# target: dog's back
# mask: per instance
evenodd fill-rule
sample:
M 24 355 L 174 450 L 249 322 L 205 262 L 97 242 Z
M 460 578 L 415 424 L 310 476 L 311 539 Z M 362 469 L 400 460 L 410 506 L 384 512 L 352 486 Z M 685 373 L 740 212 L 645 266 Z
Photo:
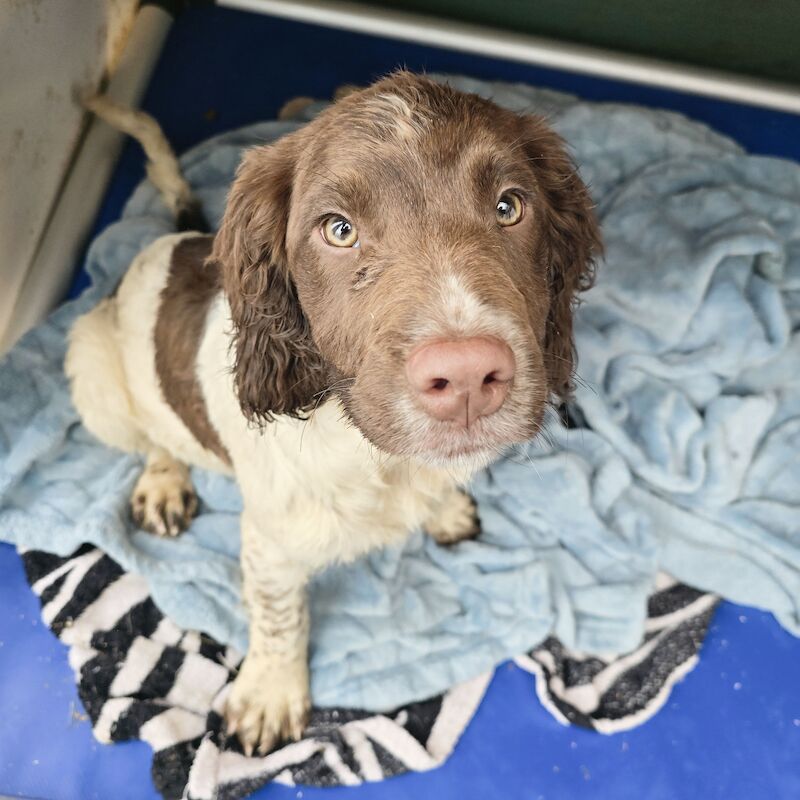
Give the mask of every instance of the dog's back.
M 224 450 L 211 432 L 195 427 L 194 420 L 203 416 L 202 398 L 186 376 L 195 377 L 195 358 L 210 302 L 218 291 L 214 281 L 201 280 L 209 237 L 188 233 L 161 237 L 137 255 L 114 296 L 107 299 L 77 321 L 71 333 L 65 365 L 72 387 L 73 401 L 88 429 L 104 442 L 128 452 L 146 452 L 151 441 L 185 461 L 218 470 L 226 470 Z M 176 296 L 183 305 L 183 318 L 176 319 Z M 195 288 L 192 295 L 184 290 L 190 283 Z M 179 254 L 183 258 L 176 271 Z M 194 272 L 188 281 L 186 271 Z

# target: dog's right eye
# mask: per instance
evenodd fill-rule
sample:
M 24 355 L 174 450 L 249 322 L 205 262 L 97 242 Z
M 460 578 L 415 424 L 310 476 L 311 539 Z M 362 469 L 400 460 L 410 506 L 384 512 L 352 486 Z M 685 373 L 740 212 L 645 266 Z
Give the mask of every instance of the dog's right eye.
M 351 248 L 359 246 L 359 242 L 357 229 L 350 221 L 343 217 L 339 216 L 334 216 L 327 219 L 323 224 L 321 229 L 323 237 L 327 243 L 333 246 Z

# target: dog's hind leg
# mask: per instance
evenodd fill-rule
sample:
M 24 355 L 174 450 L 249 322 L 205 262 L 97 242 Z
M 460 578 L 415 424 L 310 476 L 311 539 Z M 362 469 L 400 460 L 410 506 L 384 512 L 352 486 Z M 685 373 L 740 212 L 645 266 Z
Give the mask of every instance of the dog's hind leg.
M 69 335 L 69 345 L 65 361 L 65 370 L 71 385 L 71 398 L 87 429 L 104 443 L 128 452 L 147 452 L 150 444 L 135 415 L 120 352 L 116 342 L 116 300 L 112 298 L 103 301 L 91 311 L 77 319 Z
M 134 520 L 143 528 L 157 534 L 174 536 L 187 527 L 198 506 L 187 466 L 153 444 L 138 421 L 116 340 L 116 301 L 112 298 L 103 301 L 94 309 L 77 320 L 70 334 L 70 341 L 64 367 L 71 383 L 72 399 L 86 427 L 102 442 L 127 452 L 147 454 L 147 463 L 131 495 L 131 509 Z

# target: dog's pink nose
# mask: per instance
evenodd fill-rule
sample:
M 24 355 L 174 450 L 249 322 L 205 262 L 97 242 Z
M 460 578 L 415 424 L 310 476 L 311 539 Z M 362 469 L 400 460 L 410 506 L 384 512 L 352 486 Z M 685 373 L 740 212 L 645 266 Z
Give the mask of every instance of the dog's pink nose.
M 448 341 L 434 341 L 413 351 L 407 362 L 406 372 L 415 397 L 426 412 L 437 420 L 456 422 L 468 428 L 478 417 L 491 415 L 502 406 L 515 371 L 514 356 L 507 345 L 495 339 L 479 337 Z

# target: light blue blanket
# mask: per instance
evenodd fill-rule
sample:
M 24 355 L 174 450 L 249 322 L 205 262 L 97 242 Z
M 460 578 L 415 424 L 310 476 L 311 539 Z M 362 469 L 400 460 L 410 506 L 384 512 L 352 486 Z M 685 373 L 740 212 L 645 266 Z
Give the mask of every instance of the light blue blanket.
M 675 114 L 615 105 L 597 105 L 523 86 L 491 85 L 458 78 L 451 81 L 516 109 L 543 112 L 570 143 L 597 202 L 608 252 L 597 282 L 577 315 L 580 382 L 575 411 L 587 427 L 568 431 L 551 424 L 548 439 L 520 448 L 474 481 L 485 534 L 478 540 L 446 549 L 417 533 L 404 548 L 375 554 L 359 564 L 328 571 L 313 584 L 312 687 L 315 703 L 383 709 L 431 695 L 528 649 L 553 631 L 567 644 L 588 651 L 619 652 L 636 646 L 642 632 L 646 596 L 659 567 L 688 583 L 774 612 L 786 629 L 800 632 L 800 167 L 784 161 L 748 156 L 729 140 Z M 122 219 L 96 239 L 87 259 L 94 286 L 24 338 L 0 365 L 0 537 L 21 546 L 67 554 L 83 542 L 95 542 L 126 568 L 147 575 L 155 602 L 182 627 L 197 628 L 245 650 L 247 629 L 238 594 L 238 489 L 226 478 L 194 470 L 203 510 L 187 534 L 175 541 L 162 541 L 132 528 L 126 505 L 141 462 L 97 444 L 78 423 L 62 372 L 66 333 L 75 317 L 111 291 L 140 247 L 171 229 L 170 216 L 148 183 L 135 192 Z M 225 192 L 243 147 L 276 138 L 297 125 L 270 121 L 213 140 L 188 153 L 181 162 L 213 221 L 221 216 Z

